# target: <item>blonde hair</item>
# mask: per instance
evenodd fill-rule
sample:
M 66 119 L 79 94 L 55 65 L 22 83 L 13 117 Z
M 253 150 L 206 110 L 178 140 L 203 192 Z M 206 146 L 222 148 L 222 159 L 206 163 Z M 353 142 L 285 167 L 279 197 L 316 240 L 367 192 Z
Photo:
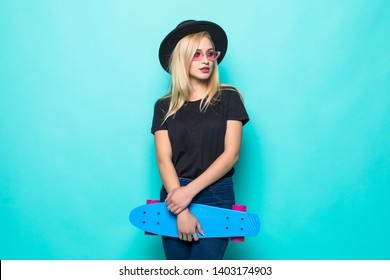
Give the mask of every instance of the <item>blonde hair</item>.
M 212 42 L 210 34 L 207 32 L 201 32 L 188 35 L 180 40 L 177 44 L 171 56 L 169 66 L 169 71 L 171 75 L 170 91 L 164 98 L 171 98 L 169 108 L 165 115 L 164 122 L 171 116 L 175 114 L 188 100 L 192 89 L 190 84 L 189 69 L 193 57 L 198 48 L 201 40 L 205 37 L 209 39 Z M 213 70 L 210 77 L 206 82 L 206 86 L 207 90 L 204 98 L 202 98 L 200 105 L 200 110 L 205 111 L 209 105 L 218 99 L 220 91 L 219 76 L 217 61 L 214 62 Z

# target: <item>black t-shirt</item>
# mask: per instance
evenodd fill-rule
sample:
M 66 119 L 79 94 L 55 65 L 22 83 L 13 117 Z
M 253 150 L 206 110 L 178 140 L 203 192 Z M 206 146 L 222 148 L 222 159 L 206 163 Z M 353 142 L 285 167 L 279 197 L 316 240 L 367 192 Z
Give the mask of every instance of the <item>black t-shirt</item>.
M 154 108 L 154 114 L 151 132 L 153 133 L 158 130 L 168 130 L 168 133 L 172 148 L 172 160 L 178 176 L 191 179 L 195 179 L 201 174 L 221 155 L 224 150 L 224 141 L 227 123 L 227 120 L 235 120 L 242 121 L 244 126 L 249 120 L 249 118 L 239 94 L 233 87 L 223 87 L 218 102 L 209 105 L 206 111 L 200 111 L 200 100 L 191 102 L 187 102 L 177 111 L 175 115 L 171 116 L 163 123 L 164 118 L 169 106 L 170 98 L 162 98 L 157 101 Z M 232 176 L 234 172 L 233 168 L 222 177 L 228 177 Z

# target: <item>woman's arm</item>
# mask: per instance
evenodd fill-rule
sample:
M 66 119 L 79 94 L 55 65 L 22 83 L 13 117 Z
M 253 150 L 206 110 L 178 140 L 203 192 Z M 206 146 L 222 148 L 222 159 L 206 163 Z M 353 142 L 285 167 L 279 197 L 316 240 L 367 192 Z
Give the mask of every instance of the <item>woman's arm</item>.
M 188 205 L 196 194 L 222 177 L 231 169 L 238 160 L 240 150 L 242 134 L 242 121 L 228 120 L 224 142 L 224 151 L 203 173 L 184 188 L 172 189 L 169 193 L 166 200 L 169 210 L 176 214 L 181 213 Z
M 180 182 L 176 173 L 176 171 L 172 162 L 172 149 L 167 130 L 159 130 L 154 133 L 155 146 L 157 163 L 157 164 L 162 182 L 168 194 L 176 188 L 180 188 Z
M 164 186 L 169 195 L 174 189 L 180 189 L 180 182 L 176 173 L 176 171 L 172 162 L 172 151 L 171 144 L 169 139 L 167 130 L 159 130 L 154 133 L 155 137 L 155 144 L 157 163 L 161 178 Z M 179 238 L 185 241 L 192 241 L 193 238 L 196 242 L 198 239 L 196 228 L 203 235 L 203 231 L 196 217 L 191 214 L 187 208 L 186 210 L 181 212 L 177 217 L 177 229 L 179 234 Z

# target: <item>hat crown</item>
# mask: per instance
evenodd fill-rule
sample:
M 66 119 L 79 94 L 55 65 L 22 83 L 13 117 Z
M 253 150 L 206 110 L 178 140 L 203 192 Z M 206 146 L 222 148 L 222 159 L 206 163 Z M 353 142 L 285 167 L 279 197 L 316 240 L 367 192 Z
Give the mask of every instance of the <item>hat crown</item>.
M 169 73 L 169 63 L 171 55 L 177 43 L 183 38 L 188 35 L 206 31 L 209 33 L 216 49 L 221 52 L 221 53 L 217 60 L 217 64 L 221 62 L 226 52 L 228 43 L 226 34 L 224 30 L 218 25 L 212 22 L 208 21 L 200 21 L 189 19 L 191 20 L 185 20 L 178 24 L 176 28 L 169 33 L 164 39 L 160 45 L 159 52 L 159 56 L 160 62 L 163 68 Z
M 186 20 L 178 24 L 176 28 L 180 28 L 181 27 L 189 24 L 195 22 L 195 20 Z

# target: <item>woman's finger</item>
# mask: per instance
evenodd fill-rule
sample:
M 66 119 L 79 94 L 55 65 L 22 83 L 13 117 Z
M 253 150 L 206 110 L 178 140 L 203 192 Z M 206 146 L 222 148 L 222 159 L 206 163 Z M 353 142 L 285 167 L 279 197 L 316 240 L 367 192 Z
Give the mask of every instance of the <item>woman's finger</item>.
M 194 241 L 198 241 L 199 239 L 199 238 L 196 232 L 192 234 L 193 239 Z

